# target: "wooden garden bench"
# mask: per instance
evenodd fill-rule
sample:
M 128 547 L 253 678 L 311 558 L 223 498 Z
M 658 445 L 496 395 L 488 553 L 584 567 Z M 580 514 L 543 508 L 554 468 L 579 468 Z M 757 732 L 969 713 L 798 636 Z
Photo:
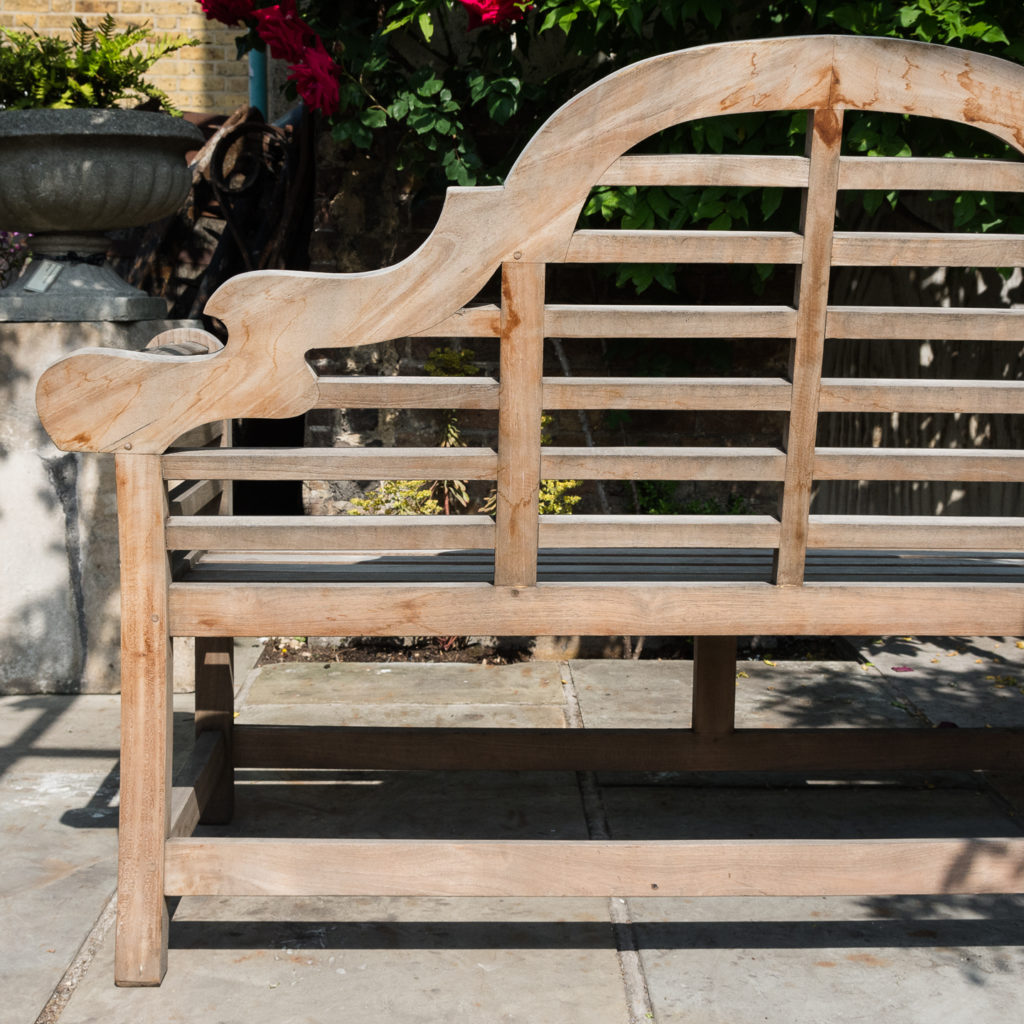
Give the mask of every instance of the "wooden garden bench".
M 821 36 L 713 45 L 656 57 L 615 73 L 569 101 L 536 134 L 501 187 L 451 188 L 437 227 L 418 251 L 398 265 L 363 274 L 252 272 L 228 281 L 206 308 L 227 327 L 226 347 L 201 331 L 161 335 L 150 352 L 83 350 L 49 368 L 39 385 L 39 415 L 62 450 L 115 453 L 122 567 L 122 772 L 116 979 L 121 984 L 159 984 L 166 966 L 167 897 L 196 894 L 647 895 L 1007 892 L 1024 890 L 1024 840 L 456 841 L 194 838 L 196 822 L 229 818 L 233 767 L 567 769 L 1022 769 L 1019 730 L 735 730 L 735 635 L 1024 634 L 1024 517 L 811 515 L 812 488 L 825 480 L 1024 481 L 1024 452 L 987 447 L 948 450 L 817 446 L 819 415 L 843 410 L 1024 414 L 1021 380 L 821 379 L 823 351 L 836 338 L 1024 343 L 1024 309 L 831 306 L 827 293 L 835 266 L 1016 266 L 1024 263 L 1024 236 L 836 231 L 837 189 L 1022 190 L 1024 162 L 856 157 L 841 153 L 845 110 L 889 111 L 970 123 L 1024 152 L 1024 68 L 964 51 L 888 39 Z M 232 728 L 231 637 L 269 635 L 468 635 L 693 635 L 697 637 L 692 729 L 580 730 Z M 795 264 L 797 289 L 792 305 L 567 305 L 544 301 L 547 264 L 615 262 Z M 497 448 L 246 449 L 215 441 L 212 424 L 244 417 L 293 417 L 314 409 L 371 407 L 496 410 Z M 596 184 L 781 186 L 804 193 L 798 232 L 576 230 L 581 208 Z M 496 482 L 496 517 L 233 516 L 226 480 L 458 479 Z M 790 373 L 778 378 L 565 378 L 543 376 L 544 338 L 790 339 Z M 778 447 L 736 447 L 727 436 L 702 447 L 541 447 L 543 410 L 738 409 L 784 413 L 787 427 Z M 779 482 L 782 498 L 777 516 L 538 516 L 538 482 L 550 478 Z M 500 338 L 500 378 L 317 376 L 305 357 L 310 348 L 358 346 L 407 336 Z M 692 118 L 769 110 L 808 111 L 807 156 L 630 155 L 646 137 Z M 171 789 L 171 637 L 197 637 L 195 781 Z M 501 306 L 470 304 L 500 268 Z

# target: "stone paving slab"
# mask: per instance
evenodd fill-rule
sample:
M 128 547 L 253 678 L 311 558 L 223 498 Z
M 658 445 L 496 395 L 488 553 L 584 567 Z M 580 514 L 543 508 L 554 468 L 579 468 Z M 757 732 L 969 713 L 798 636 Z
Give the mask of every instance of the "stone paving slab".
M 1024 724 L 1024 641 L 1017 638 L 965 637 L 939 638 L 917 637 L 859 638 L 857 645 L 861 656 L 883 678 L 899 700 L 930 725 L 948 721 L 960 727 L 977 727 Z
M 112 983 L 112 932 L 99 941 L 97 958 L 77 983 L 56 1024 L 199 1021 L 252 1024 L 377 1019 L 400 1024 L 445 1020 L 612 1024 L 753 1024 L 843 1020 L 979 1024 L 1023 1017 L 1024 897 L 877 900 L 837 899 L 574 900 L 228 899 L 195 897 L 179 901 L 172 919 L 169 975 L 160 989 L 116 989 Z M 4 796 L 39 800 L 39 818 L 14 812 L 4 820 L 5 852 L 15 851 L 18 881 L 3 891 L 5 918 L 26 922 L 0 939 L 11 1024 L 31 1024 L 106 901 L 114 879 L 116 697 L 40 697 L 21 707 L 0 705 Z M 360 720 L 369 724 L 567 724 L 579 710 L 586 725 L 688 725 L 690 667 L 686 662 L 573 662 L 487 668 L 483 666 L 271 666 L 243 681 L 240 721 Z M 240 771 L 237 834 L 292 834 L 582 838 L 595 807 L 572 773 L 306 772 L 286 791 L 283 772 Z M 679 777 L 602 778 L 593 792 L 615 836 L 796 834 L 949 834 L 1007 834 L 1019 828 L 1001 801 L 980 783 L 947 773 L 894 785 L 816 782 L 683 786 Z M 741 663 L 736 695 L 741 723 L 750 726 L 871 724 L 925 726 L 938 708 L 981 673 L 968 705 L 998 723 L 1019 705 L 985 678 L 1002 649 L 958 641 L 956 656 L 913 645 L 921 678 L 886 667 L 905 663 L 912 649 L 897 645 L 890 664 L 878 655 L 888 642 L 870 647 L 872 663 Z M 32 873 L 54 849 L 74 869 L 58 879 Z M 650 1018 L 623 980 L 634 955 Z M 177 699 L 176 732 L 184 741 L 192 725 L 188 697 Z M 627 917 L 638 953 L 620 956 L 615 948 Z M 952 677 L 923 669 L 946 656 Z M 60 712 L 68 700 L 85 701 L 74 716 Z M 59 948 L 43 931 L 59 923 Z M 45 938 L 53 955 L 33 949 Z
M 308 662 L 267 665 L 258 669 L 247 695 L 247 704 L 324 704 L 343 703 L 366 706 L 376 704 L 390 707 L 395 705 L 508 704 L 563 705 L 561 674 L 558 663 L 538 662 L 498 665 L 443 663 L 322 663 Z
M 865 671 L 855 660 L 844 662 L 770 661 L 743 661 L 738 664 L 736 704 L 737 725 L 747 728 L 878 726 L 894 727 L 919 725 L 874 672 Z M 689 727 L 692 691 L 692 663 L 665 661 L 615 661 L 575 660 L 569 663 L 584 723 L 587 727 Z
M 657 1024 L 933 1024 L 986 1024 L 1023 1019 L 1024 1001 L 1020 980 L 1024 966 L 1024 898 L 1003 896 L 966 897 L 844 898 L 767 898 L 633 899 L 630 909 Z
M 118 807 L 118 761 L 119 697 L 112 695 L 29 695 L 0 697 L 0 833 L 3 837 L 0 889 L 0 971 L 4 983 L 0 1021 L 33 1024 L 112 895 L 116 882 L 116 831 Z M 193 723 L 188 700 L 177 700 L 176 740 L 185 754 Z
M 192 898 L 181 902 L 171 927 L 168 975 L 160 989 L 117 989 L 112 985 L 112 945 L 109 941 L 62 1016 L 59 1024 L 160 1024 L 207 1021 L 225 1024 L 323 1024 L 330 1022 L 380 1021 L 389 1024 L 436 1024 L 441 1021 L 522 1024 L 629 1024 L 605 901 L 353 899 L 259 900 Z

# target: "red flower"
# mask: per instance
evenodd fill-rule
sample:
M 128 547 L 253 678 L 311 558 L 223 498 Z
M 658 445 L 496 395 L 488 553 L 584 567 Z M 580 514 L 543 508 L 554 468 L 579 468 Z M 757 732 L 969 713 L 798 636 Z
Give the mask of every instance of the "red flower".
M 485 24 L 498 24 L 502 22 L 517 20 L 521 18 L 524 12 L 522 6 L 517 6 L 517 0 L 459 0 L 467 8 L 469 17 L 468 30 L 481 27 Z
M 234 25 L 244 21 L 253 14 L 253 0 L 199 0 L 207 18 L 211 20 L 216 20 L 228 25 Z
M 307 24 L 300 18 L 295 6 L 295 0 L 285 0 L 285 2 L 252 11 L 257 20 L 257 31 L 261 39 L 265 42 L 272 57 L 295 63 L 302 62 L 304 48 L 313 40 L 314 34 Z
M 308 107 L 319 111 L 326 116 L 330 116 L 338 109 L 340 101 L 338 75 L 339 69 L 325 49 L 322 40 L 316 38 L 315 45 L 304 47 L 301 61 L 289 67 L 287 73 L 287 79 L 295 82 L 297 91 Z

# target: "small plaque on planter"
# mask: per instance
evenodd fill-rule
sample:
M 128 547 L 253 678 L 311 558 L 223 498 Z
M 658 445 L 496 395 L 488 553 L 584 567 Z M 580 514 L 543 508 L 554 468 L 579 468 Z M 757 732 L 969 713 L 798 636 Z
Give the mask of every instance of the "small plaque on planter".
M 57 262 L 44 259 L 38 263 L 30 279 L 24 286 L 24 291 L 40 293 L 45 292 L 52 286 L 63 270 L 63 265 Z

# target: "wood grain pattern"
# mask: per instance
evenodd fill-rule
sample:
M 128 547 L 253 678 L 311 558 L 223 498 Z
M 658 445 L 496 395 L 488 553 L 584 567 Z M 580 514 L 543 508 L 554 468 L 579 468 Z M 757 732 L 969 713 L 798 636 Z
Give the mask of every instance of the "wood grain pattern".
M 372 840 L 172 839 L 167 846 L 168 890 L 173 895 L 231 895 L 522 896 L 748 896 L 945 894 L 1024 891 L 1024 838 L 1002 839 L 910 839 L 776 840 L 516 841 Z
M 118 985 L 139 986 L 159 984 L 166 970 L 168 911 L 164 896 L 163 843 L 170 830 L 172 681 L 168 602 L 169 565 L 161 532 L 167 509 L 159 456 L 119 456 L 116 461 L 118 508 L 132 512 L 118 517 L 118 532 L 121 566 L 121 775 L 119 820 L 118 899 L 115 945 L 115 979 Z
M 810 164 L 808 186 L 803 197 L 802 223 L 804 249 L 795 287 L 799 324 L 791 350 L 789 371 L 792 384 L 792 404 L 786 431 L 786 467 L 779 515 L 781 526 L 774 581 L 782 586 L 796 586 L 802 581 L 806 544 L 806 532 L 813 480 L 820 380 L 826 329 L 827 304 L 836 204 L 836 191 L 842 135 L 842 112 L 826 109 L 809 114 L 807 148 Z
M 495 584 L 507 586 L 529 586 L 536 582 L 541 437 L 545 267 L 541 264 L 508 263 L 502 267 L 502 331 L 500 353 L 500 403 L 495 515 Z
M 450 189 L 436 227 L 417 251 L 397 265 L 354 275 L 263 271 L 231 278 L 205 309 L 227 328 L 228 345 L 192 328 L 159 335 L 145 352 L 83 350 L 55 364 L 39 380 L 38 412 L 60 449 L 116 452 L 122 579 L 122 787 L 115 973 L 118 984 L 158 985 L 166 966 L 167 896 L 206 893 L 272 895 L 586 896 L 1022 892 L 1024 839 L 537 842 L 188 838 L 197 823 L 230 817 L 232 766 L 540 770 L 857 770 L 916 768 L 1023 770 L 1021 730 L 735 730 L 735 634 L 1024 634 L 1024 517 L 810 516 L 816 480 L 1022 482 L 1024 454 L 1001 441 L 968 450 L 817 447 L 818 413 L 1022 414 L 1024 386 L 1019 380 L 820 379 L 827 339 L 981 345 L 1024 341 L 1024 310 L 828 306 L 832 266 L 1000 266 L 1024 263 L 1024 235 L 833 232 L 837 189 L 970 189 L 1021 192 L 1024 162 L 840 157 L 843 110 L 911 114 L 970 124 L 1024 152 L 1024 68 L 989 56 L 892 39 L 812 36 L 707 46 L 655 57 L 611 74 L 569 101 L 539 130 L 499 187 Z M 616 730 L 234 728 L 231 637 L 271 635 L 652 635 L 695 636 L 693 729 Z M 783 263 L 799 268 L 793 305 L 544 304 L 547 263 L 592 262 Z M 210 425 L 238 419 L 294 417 L 316 408 L 435 408 L 497 411 L 498 448 L 241 449 Z M 497 519 L 232 516 L 231 480 L 496 480 Z M 805 196 L 800 232 L 576 230 L 593 185 L 801 188 Z M 544 338 L 721 340 L 790 339 L 788 378 L 543 378 Z M 781 512 L 775 516 L 537 516 L 540 478 L 782 482 Z M 743 448 L 711 435 L 707 446 L 540 447 L 543 410 L 678 410 L 789 413 L 784 447 Z M 305 360 L 310 347 L 343 349 L 410 337 L 500 338 L 499 379 L 317 376 Z M 718 154 L 632 155 L 643 140 L 692 119 L 771 110 L 812 112 L 805 158 Z M 196 746 L 181 785 L 171 790 L 171 634 L 196 637 Z M 478 304 L 482 287 L 502 268 L 502 305 Z
M 166 529 L 167 549 L 188 550 L 195 548 L 219 551 L 311 551 L 397 549 L 434 549 L 494 546 L 494 523 L 489 517 L 480 515 L 449 517 L 417 516 L 240 516 L 234 517 L 170 516 Z
M 201 423 L 244 416 L 279 417 L 299 415 L 318 403 L 317 381 L 304 360 L 312 338 L 320 347 L 342 347 L 437 331 L 473 299 L 500 264 L 516 257 L 533 263 L 563 260 L 588 191 L 618 159 L 647 137 L 680 122 L 727 112 L 843 108 L 904 112 L 962 121 L 991 132 L 1020 150 L 1024 144 L 1021 115 L 1024 74 L 1019 67 L 998 59 L 893 39 L 816 36 L 712 45 L 655 57 L 616 72 L 569 101 L 538 131 L 500 187 L 451 189 L 434 232 L 414 255 L 396 266 L 360 274 L 335 275 L 263 270 L 231 279 L 211 298 L 206 312 L 226 324 L 231 342 L 220 352 L 197 356 L 105 351 L 78 352 L 49 369 L 40 382 L 37 405 L 49 433 L 64 450 L 161 452 L 182 432 Z
M 497 456 L 491 449 L 452 448 L 409 448 L 335 448 L 323 449 L 303 448 L 201 449 L 169 453 L 161 458 L 165 479 L 219 479 L 242 480 L 322 479 L 373 480 L 380 479 L 495 479 Z
M 888 546 L 898 549 L 1024 551 L 1024 518 L 998 517 L 882 516 L 811 515 L 808 533 L 808 548 L 855 548 L 878 549 Z
M 739 634 L 802 635 L 922 634 L 927 635 L 1024 635 L 1024 589 L 1018 569 L 1012 569 L 1008 582 L 922 583 L 857 581 L 778 587 L 768 583 L 546 583 L 524 588 L 496 587 L 486 583 L 385 583 L 351 584 L 281 583 L 179 583 L 171 586 L 170 607 L 174 635 L 225 635 L 388 635 L 720 635 L 725 622 Z
M 803 239 L 796 232 L 668 230 L 580 230 L 574 234 L 565 257 L 566 263 L 665 262 L 689 264 L 716 263 L 800 263 Z

